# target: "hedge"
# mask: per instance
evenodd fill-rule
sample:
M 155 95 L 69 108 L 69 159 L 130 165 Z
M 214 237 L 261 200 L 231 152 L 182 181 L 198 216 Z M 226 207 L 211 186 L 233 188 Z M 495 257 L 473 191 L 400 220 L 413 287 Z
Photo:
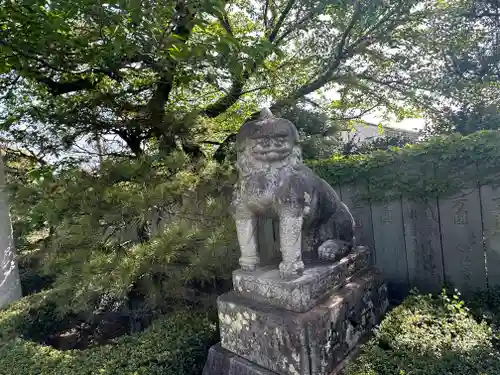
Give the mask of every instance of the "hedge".
M 347 368 L 346 375 L 490 375 L 500 374 L 500 353 L 494 344 L 495 338 L 490 326 L 485 322 L 479 322 L 471 312 L 457 296 L 443 295 L 437 297 L 413 294 L 386 316 L 371 340 L 362 350 L 361 354 Z
M 113 344 L 89 348 L 85 350 L 61 351 L 21 337 L 20 331 L 28 310 L 34 306 L 44 304 L 39 295 L 25 298 L 8 309 L 0 312 L 0 374 L 11 375 L 151 375 L 159 374 L 177 375 L 200 375 L 205 360 L 207 348 L 216 340 L 216 328 L 202 313 L 189 310 L 179 311 L 159 319 L 144 331 L 132 336 L 122 336 Z
M 485 184 L 497 180 L 500 172 L 500 131 L 482 131 L 466 136 L 456 134 L 445 136 L 434 137 L 425 142 L 409 145 L 402 148 L 393 148 L 387 151 L 378 151 L 368 154 L 352 156 L 334 156 L 329 159 L 318 161 L 308 161 L 309 165 L 323 178 L 333 186 L 354 184 L 366 187 L 366 191 L 361 193 L 360 198 L 372 201 L 382 201 L 404 196 L 411 199 L 424 200 L 433 197 L 453 194 L 466 187 L 475 187 L 478 183 Z

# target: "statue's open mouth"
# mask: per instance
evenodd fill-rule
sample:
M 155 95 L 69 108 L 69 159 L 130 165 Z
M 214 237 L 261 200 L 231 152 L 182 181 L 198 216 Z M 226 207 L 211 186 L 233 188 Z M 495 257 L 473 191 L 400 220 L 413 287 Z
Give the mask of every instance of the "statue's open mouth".
M 291 152 L 292 151 L 288 148 L 271 148 L 263 150 L 262 150 L 256 153 L 255 156 L 257 159 L 264 160 L 280 160 L 285 158 L 289 156 Z

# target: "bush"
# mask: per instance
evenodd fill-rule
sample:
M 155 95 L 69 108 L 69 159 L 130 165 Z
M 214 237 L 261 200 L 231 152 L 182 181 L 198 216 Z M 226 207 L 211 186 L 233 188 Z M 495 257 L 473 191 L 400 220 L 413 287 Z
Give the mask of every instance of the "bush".
M 484 131 L 475 133 L 465 137 L 458 134 L 430 138 L 427 142 L 418 143 L 399 148 L 395 147 L 385 151 L 378 150 L 368 154 L 345 156 L 336 155 L 327 160 L 309 161 L 311 167 L 332 186 L 351 184 L 358 184 L 368 188 L 366 193 L 362 193 L 360 198 L 364 200 L 379 201 L 389 200 L 398 198 L 402 195 L 409 199 L 420 200 L 438 196 L 450 196 L 466 187 L 469 181 L 477 181 L 481 184 L 486 184 L 497 179 L 500 163 L 500 131 Z
M 43 306 L 47 295 L 39 294 L 22 300 L 0 314 L 0 375 L 7 375 L 142 375 L 165 374 L 174 375 L 200 374 L 205 361 L 207 348 L 216 341 L 216 328 L 202 313 L 190 310 L 182 310 L 156 320 L 148 329 L 136 335 L 130 336 L 123 336 L 115 340 L 114 344 L 94 347 L 81 351 L 76 350 L 62 351 L 27 340 L 19 336 L 18 331 L 24 322 L 29 310 L 33 310 L 34 306 Z
M 478 319 L 486 321 L 490 326 L 493 332 L 493 343 L 500 349 L 500 286 L 491 286 L 490 284 L 489 289 L 476 294 L 469 304 L 472 314 Z
M 57 309 L 87 314 L 103 307 L 103 299 L 123 303 L 130 300 L 131 293 L 135 293 L 138 300 L 145 300 L 150 310 L 170 308 L 171 301 L 191 298 L 192 293 L 203 293 L 203 299 L 210 300 L 218 291 L 219 285 L 230 279 L 232 271 L 237 263 L 237 243 L 233 221 L 228 210 L 234 176 L 233 170 L 210 162 L 193 163 L 181 155 L 166 157 L 151 155 L 136 160 L 106 161 L 98 171 L 84 171 L 77 167 L 68 166 L 60 170 L 38 171 L 25 183 L 11 181 L 12 209 L 15 226 L 18 230 L 17 244 L 22 266 L 22 281 L 26 292 L 38 291 L 35 284 L 41 281 L 58 296 Z
M 347 375 L 452 375 L 489 375 L 500 374 L 500 364 L 499 353 L 492 344 L 492 333 L 490 327 L 484 322 L 478 323 L 458 296 L 449 296 L 445 293 L 437 297 L 412 294 L 403 303 L 388 314 L 371 340 L 363 349 L 361 355 L 346 369 Z

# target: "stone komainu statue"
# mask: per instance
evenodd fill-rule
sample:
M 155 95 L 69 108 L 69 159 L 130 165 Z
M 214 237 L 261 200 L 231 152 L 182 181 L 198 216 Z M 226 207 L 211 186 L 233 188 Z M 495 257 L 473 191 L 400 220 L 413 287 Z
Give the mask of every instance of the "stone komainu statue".
M 248 271 L 255 270 L 259 263 L 256 232 L 257 216 L 261 215 L 279 219 L 279 232 L 282 257 L 279 267 L 282 278 L 292 278 L 301 275 L 304 269 L 304 259 L 336 260 L 346 255 L 351 249 L 354 243 L 354 220 L 349 210 L 329 184 L 302 163 L 301 150 L 298 144 L 298 133 L 296 127 L 288 120 L 274 117 L 268 109 L 263 109 L 258 120 L 246 122 L 241 128 L 236 140 L 239 180 L 235 188 L 232 207 L 241 251 L 240 264 L 241 268 Z

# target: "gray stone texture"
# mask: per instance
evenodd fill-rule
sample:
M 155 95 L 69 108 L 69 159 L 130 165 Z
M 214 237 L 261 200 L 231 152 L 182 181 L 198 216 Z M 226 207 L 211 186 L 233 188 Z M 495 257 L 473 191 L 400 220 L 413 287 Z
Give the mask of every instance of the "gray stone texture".
M 263 110 L 259 119 L 247 122 L 240 128 L 236 142 L 238 156 L 236 166 L 239 173 L 239 180 L 235 187 L 232 206 L 241 253 L 240 267 L 247 271 L 255 271 L 260 263 L 256 232 L 257 216 L 264 216 L 279 219 L 279 235 L 282 260 L 279 266 L 280 276 L 287 279 L 299 277 L 304 272 L 304 258 L 310 259 L 337 260 L 344 256 L 351 250 L 354 243 L 354 220 L 349 210 L 331 186 L 303 163 L 298 138 L 298 131 L 289 120 L 274 117 L 269 110 Z
M 5 308 L 22 297 L 22 292 L 15 251 L 13 234 L 9 211 L 8 198 L 8 193 L 6 189 L 6 183 L 2 152 L 0 150 L 0 309 Z
M 369 266 L 370 262 L 371 252 L 367 247 L 357 247 L 349 254 L 335 263 L 320 263 L 305 268 L 303 275 L 296 279 L 288 280 L 281 278 L 277 269 L 271 266 L 260 268 L 253 272 L 248 272 L 240 269 L 233 272 L 233 283 L 235 292 L 240 296 L 297 312 L 306 312 L 312 308 L 335 290 L 343 286 L 348 278 L 352 277 L 356 273 Z
M 276 375 L 276 373 L 268 370 L 245 359 L 221 347 L 221 344 L 217 344 L 210 348 L 210 349 L 206 363 L 203 370 L 202 375 Z
M 445 281 L 459 290 L 464 296 L 469 297 L 478 290 L 486 290 L 486 271 L 484 259 L 483 228 L 483 220 L 481 210 L 481 200 L 479 188 L 471 188 L 463 190 L 455 196 L 447 197 L 439 197 L 440 224 L 443 254 Z M 488 273 L 497 266 L 488 267 Z
M 370 267 L 353 276 L 344 287 L 336 291 L 327 299 L 305 313 L 299 313 L 271 306 L 267 304 L 241 297 L 234 292 L 221 296 L 218 301 L 221 341 L 222 347 L 258 365 L 281 375 L 327 375 L 341 362 L 354 347 L 380 320 L 388 305 L 386 287 L 381 281 L 379 273 Z
M 234 291 L 219 297 L 218 306 L 221 343 L 211 349 L 203 375 L 329 375 L 344 364 L 346 358 L 380 320 L 388 306 L 387 289 L 376 269 L 370 266 L 371 253 L 368 248 L 354 246 L 355 223 L 350 211 L 331 186 L 303 163 L 296 128 L 289 120 L 274 117 L 269 110 L 263 110 L 258 120 L 246 122 L 241 128 L 236 138 L 238 182 L 235 186 L 232 207 L 241 254 L 239 261 L 241 268 L 233 273 Z M 271 235 L 277 234 L 279 246 L 280 264 L 263 267 L 260 260 L 266 260 L 262 250 L 267 246 L 257 234 L 257 227 L 264 217 L 279 223 Z

